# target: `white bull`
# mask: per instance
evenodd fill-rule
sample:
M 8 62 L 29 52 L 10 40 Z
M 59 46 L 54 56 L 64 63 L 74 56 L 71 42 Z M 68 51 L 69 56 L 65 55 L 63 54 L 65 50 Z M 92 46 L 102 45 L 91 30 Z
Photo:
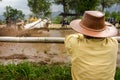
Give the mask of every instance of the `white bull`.
M 32 23 L 27 24 L 22 28 L 27 29 L 42 28 L 48 28 L 48 27 L 51 22 L 50 20 L 46 19 L 40 19 Z

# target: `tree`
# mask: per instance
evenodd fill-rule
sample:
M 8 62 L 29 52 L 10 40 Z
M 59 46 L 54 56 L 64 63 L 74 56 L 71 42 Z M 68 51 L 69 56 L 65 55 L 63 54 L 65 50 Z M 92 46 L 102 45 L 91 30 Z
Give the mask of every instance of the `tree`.
M 64 13 L 67 13 L 68 11 L 68 4 L 70 0 L 54 0 L 54 3 L 59 5 L 59 4 L 63 5 L 63 9 Z
M 51 12 L 50 11 L 50 6 L 51 4 L 49 0 L 28 0 L 28 5 L 31 11 L 31 13 L 32 11 L 34 15 L 38 17 L 43 16 L 49 16 Z
M 85 12 L 83 11 L 90 10 L 94 10 L 98 2 L 98 0 L 70 0 L 69 4 L 68 2 L 69 6 L 69 9 L 74 11 L 75 13 L 82 14 Z
M 120 4 L 120 0 L 116 0 L 114 1 L 118 4 Z
M 116 3 L 120 3 L 120 0 L 99 0 L 99 3 L 102 8 L 102 11 L 104 11 L 104 9 L 111 6 Z
M 16 23 L 16 20 L 20 19 L 24 19 L 24 15 L 25 16 L 22 12 L 21 10 L 14 9 L 10 6 L 6 6 L 6 10 L 3 14 L 6 19 L 8 16 L 11 21 L 15 21 Z
M 56 4 L 59 4 L 63 5 L 64 13 L 71 12 L 71 11 L 77 14 L 80 14 L 85 12 L 83 11 L 94 9 L 97 4 L 97 0 L 54 0 Z

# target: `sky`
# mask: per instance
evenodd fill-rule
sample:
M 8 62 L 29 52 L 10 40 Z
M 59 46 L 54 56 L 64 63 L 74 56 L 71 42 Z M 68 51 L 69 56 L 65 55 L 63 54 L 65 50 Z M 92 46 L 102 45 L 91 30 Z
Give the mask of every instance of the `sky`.
M 116 4 L 112 5 L 110 8 L 106 8 L 106 11 L 116 12 L 120 12 L 120 5 Z
M 0 3 L 0 15 L 3 15 L 3 12 L 5 12 L 5 7 L 7 6 L 11 6 L 13 8 L 20 10 L 22 10 L 25 15 L 26 13 L 26 15 L 31 13 L 28 6 L 27 5 L 27 0 L 2 0 Z M 51 8 L 52 13 L 53 12 L 62 11 L 62 6 L 61 5 L 57 6 L 58 5 L 52 5 Z

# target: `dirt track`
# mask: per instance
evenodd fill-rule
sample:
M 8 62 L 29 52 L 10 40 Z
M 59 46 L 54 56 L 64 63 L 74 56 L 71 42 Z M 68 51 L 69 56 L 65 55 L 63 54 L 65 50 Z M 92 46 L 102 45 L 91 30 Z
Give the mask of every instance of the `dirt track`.
M 64 44 L 47 43 L 14 43 L 4 42 L 0 42 L 0 62 L 5 64 L 10 63 L 14 63 L 12 62 L 17 63 L 23 61 L 29 61 L 34 63 L 45 64 L 55 64 L 68 63 L 70 61 L 69 57 L 66 53 L 66 51 L 64 45 Z M 66 37 L 64 36 L 72 33 L 76 33 L 72 30 L 49 30 L 49 32 L 46 30 L 17 30 L 19 29 L 9 27 L 9 28 L 4 27 L 0 29 L 0 36 L 21 36 L 25 37 L 25 36 L 29 37 L 34 36 L 39 36 L 54 37 L 52 36 L 59 37 Z M 120 68 L 120 51 L 119 49 L 118 56 L 117 64 Z M 60 28 L 60 25 L 54 25 L 54 27 L 59 26 Z

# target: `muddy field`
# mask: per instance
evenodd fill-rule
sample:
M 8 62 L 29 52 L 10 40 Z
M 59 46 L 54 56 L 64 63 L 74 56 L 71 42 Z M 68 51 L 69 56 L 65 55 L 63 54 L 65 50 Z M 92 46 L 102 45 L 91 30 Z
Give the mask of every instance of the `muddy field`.
M 66 51 L 63 43 L 18 43 L 4 42 L 0 42 L 0 62 L 5 64 L 12 63 L 17 63 L 23 61 L 29 61 L 34 63 L 47 64 L 55 64 L 68 63 L 69 61 L 69 57 L 66 53 Z M 64 37 L 69 34 L 74 33 L 76 33 L 72 30 L 42 30 L 38 29 L 30 30 L 25 30 L 17 29 L 14 27 L 1 27 L 0 32 L 0 36 L 15 36 L 19 37 L 17 36 L 24 37 L 34 37 L 32 36 L 37 37 Z M 57 28 L 61 27 L 61 26 L 56 24 L 56 25 L 50 25 L 53 26 L 55 28 L 57 25 Z
M 59 43 L 18 43 L 4 42 L 0 42 L 0 62 L 5 64 L 12 63 L 16 63 L 16 64 L 22 61 L 29 61 L 33 63 L 46 64 L 56 64 L 69 63 L 70 61 L 69 55 L 65 53 L 67 52 L 66 51 L 64 45 L 65 44 Z M 30 30 L 21 30 L 17 29 L 14 27 L 7 27 L 9 28 L 4 27 L 0 27 L 0 36 L 14 36 L 27 37 L 25 36 L 30 37 L 36 36 L 43 37 L 65 37 L 65 36 L 73 33 L 77 33 L 76 32 L 70 29 L 68 30 L 62 29 L 64 30 L 42 30 L 38 29 Z M 120 66 L 120 51 L 119 49 L 118 56 L 117 65 Z M 61 26 L 57 24 L 52 25 L 50 26 L 58 28 Z

